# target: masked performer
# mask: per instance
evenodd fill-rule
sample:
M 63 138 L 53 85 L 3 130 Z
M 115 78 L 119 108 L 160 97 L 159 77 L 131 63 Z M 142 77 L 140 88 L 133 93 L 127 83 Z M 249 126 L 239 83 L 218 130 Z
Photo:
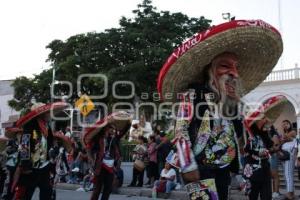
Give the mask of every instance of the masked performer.
M 0 195 L 3 191 L 6 178 L 9 175 L 6 173 L 6 169 L 5 165 L 7 157 L 5 150 L 6 145 L 8 141 L 8 138 L 4 136 L 0 136 Z
M 249 136 L 247 142 L 245 146 L 245 159 L 244 176 L 246 180 L 246 186 L 245 188 L 250 200 L 257 200 L 259 195 L 261 200 L 272 200 L 271 173 L 269 159 L 271 154 L 270 153 L 275 147 L 271 138 L 269 132 L 272 131 L 271 127 L 273 122 L 277 119 L 282 112 L 287 102 L 288 102 L 285 96 L 279 95 L 280 96 L 275 96 L 268 99 L 256 111 L 249 114 L 245 119 L 245 126 L 247 130 Z
M 187 189 L 191 199 L 228 199 L 228 187 L 230 183 L 230 169 L 238 169 L 238 151 L 236 137 L 240 138 L 242 134 L 237 131 L 242 126 L 238 119 L 240 97 L 253 89 L 261 83 L 271 71 L 276 64 L 283 50 L 282 40 L 278 31 L 266 22 L 259 20 L 237 20 L 214 26 L 205 31 L 196 34 L 177 48 L 167 60 L 160 72 L 157 86 L 159 92 L 164 101 L 180 102 L 175 129 L 176 137 L 173 142 L 177 148 L 183 178 L 187 184 Z
M 18 153 L 18 147 L 22 131 L 23 130 L 15 127 L 7 127 L 9 128 L 5 128 L 5 135 L 9 140 L 7 144 L 6 151 L 7 158 L 6 163 L 6 174 L 7 174 L 1 199 L 6 200 L 11 200 L 13 197 L 13 193 L 11 190 L 11 188 L 13 181 L 14 174 L 16 170 Z
M 17 121 L 16 125 L 23 130 L 20 142 L 18 167 L 17 167 L 12 188 L 15 193 L 16 200 L 31 199 L 36 187 L 38 187 L 40 191 L 40 200 L 51 200 L 52 188 L 50 180 L 50 165 L 48 153 L 53 143 L 53 136 L 52 131 L 49 125 L 50 119 L 50 112 L 53 113 L 60 111 L 66 108 L 68 104 L 61 102 L 57 102 L 50 104 L 46 104 L 39 103 L 32 106 L 31 111 L 26 114 Z
M 86 129 L 83 136 L 83 142 L 87 149 L 88 158 L 91 165 L 93 169 L 94 177 L 94 188 L 92 193 L 91 200 L 98 200 L 102 187 L 103 185 L 103 190 L 101 200 L 108 200 L 112 189 L 114 174 L 115 167 L 121 155 L 120 150 L 119 143 L 121 138 L 129 129 L 131 125 L 131 116 L 125 112 L 120 112 L 112 113 L 112 114 L 98 121 L 91 127 Z

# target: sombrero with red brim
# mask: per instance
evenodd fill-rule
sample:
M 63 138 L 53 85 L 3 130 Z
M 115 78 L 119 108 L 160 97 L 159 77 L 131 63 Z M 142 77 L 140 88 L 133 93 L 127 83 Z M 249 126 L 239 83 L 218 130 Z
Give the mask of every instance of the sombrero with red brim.
M 9 139 L 8 138 L 4 136 L 0 136 L 0 152 L 4 151 L 6 149 L 7 143 Z
M 44 104 L 40 106 L 38 106 L 33 109 L 29 112 L 23 116 L 16 122 L 16 126 L 20 128 L 21 127 L 33 119 L 39 116 L 48 112 L 52 112 L 55 113 L 61 111 L 69 106 L 68 105 L 68 104 L 64 102 L 53 102 L 55 103 Z
M 287 105 L 288 101 L 288 100 L 285 96 L 281 95 L 277 95 L 269 98 L 265 101 L 263 103 L 257 110 L 249 114 L 245 117 L 244 123 L 247 129 L 248 128 L 249 129 L 255 122 L 260 120 L 264 118 L 265 117 L 269 119 L 272 123 L 278 118 L 283 111 L 284 107 Z
M 71 152 L 72 148 L 72 145 L 73 143 L 70 138 L 64 135 L 61 131 L 56 131 L 58 132 L 53 133 L 54 138 L 55 138 L 61 141 L 63 145 L 67 151 L 67 152 Z
M 103 128 L 109 124 L 113 124 L 116 128 L 118 130 L 122 130 L 131 123 L 130 122 L 133 116 L 128 113 L 123 111 L 119 111 L 111 114 L 104 118 L 99 120 L 94 124 L 90 127 L 86 128 L 83 134 L 83 141 L 84 145 L 87 145 Z
M 177 101 L 177 95 L 185 91 L 190 83 L 203 81 L 205 78 L 203 73 L 206 66 L 210 64 L 213 59 L 218 55 L 225 52 L 234 53 L 238 59 L 238 66 L 237 68 L 245 94 L 259 85 L 273 69 L 281 55 L 283 50 L 283 43 L 280 33 L 273 27 L 269 24 L 261 20 L 234 20 L 210 28 L 207 30 L 196 34 L 174 50 L 163 66 L 159 74 L 157 81 L 157 88 L 161 98 L 166 101 Z
M 13 138 L 17 135 L 16 134 L 22 133 L 23 129 L 16 127 L 9 127 L 5 128 L 5 136 L 8 138 Z

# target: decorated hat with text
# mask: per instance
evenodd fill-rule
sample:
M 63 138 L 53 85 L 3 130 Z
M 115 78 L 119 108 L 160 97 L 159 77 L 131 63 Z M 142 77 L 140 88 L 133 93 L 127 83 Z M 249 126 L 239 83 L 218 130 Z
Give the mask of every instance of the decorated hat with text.
M 184 92 L 190 83 L 198 82 L 204 79 L 203 74 L 205 67 L 211 63 L 212 59 L 221 54 L 226 52 L 233 53 L 237 56 L 239 64 L 237 69 L 243 86 L 244 92 L 247 93 L 259 85 L 267 76 L 272 70 L 278 61 L 283 51 L 283 43 L 280 33 L 271 25 L 261 20 L 235 20 L 215 26 L 213 26 L 207 30 L 196 34 L 174 50 L 165 63 L 160 71 L 157 82 L 157 88 L 161 98 L 167 101 L 177 101 L 176 97 L 178 93 Z
M 269 121 L 273 123 L 280 115 L 282 113 L 285 106 L 288 102 L 288 100 L 285 96 L 281 95 L 278 95 L 271 97 L 264 101 L 260 107 L 258 109 L 253 112 L 249 113 L 245 118 L 245 122 L 246 126 L 251 127 L 255 122 L 264 118 L 264 117 L 268 118 Z
M 69 106 L 68 105 L 68 104 L 64 102 L 56 102 L 47 104 L 41 103 L 37 103 L 32 106 L 30 111 L 19 119 L 16 123 L 16 126 L 20 128 L 21 127 L 26 124 L 33 119 L 43 114 L 50 112 L 54 113 L 57 112 L 61 111 Z

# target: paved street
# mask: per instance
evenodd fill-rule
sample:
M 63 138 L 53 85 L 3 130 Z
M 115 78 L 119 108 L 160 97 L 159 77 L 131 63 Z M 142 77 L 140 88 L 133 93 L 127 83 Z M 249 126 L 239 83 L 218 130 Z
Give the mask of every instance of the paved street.
M 57 200 L 89 200 L 90 194 L 91 193 L 85 192 L 80 192 L 68 190 L 57 190 Z M 141 197 L 133 196 L 129 197 L 124 195 L 111 195 L 110 200 L 151 200 L 151 198 L 147 197 Z M 35 192 L 35 194 L 33 200 L 39 200 L 38 196 L 38 192 Z

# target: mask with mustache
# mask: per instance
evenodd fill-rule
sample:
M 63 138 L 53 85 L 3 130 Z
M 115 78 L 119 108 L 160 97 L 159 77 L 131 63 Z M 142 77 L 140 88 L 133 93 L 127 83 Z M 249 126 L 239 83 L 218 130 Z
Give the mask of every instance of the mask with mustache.
M 232 117 L 236 114 L 238 102 L 240 101 L 240 94 L 241 88 L 239 79 L 237 78 L 232 77 L 231 75 L 225 74 L 217 78 L 217 77 L 213 75 L 212 71 L 211 70 L 210 76 L 210 80 L 211 80 L 209 85 L 216 95 L 216 102 L 214 102 L 219 104 L 219 105 L 222 116 L 227 117 Z

